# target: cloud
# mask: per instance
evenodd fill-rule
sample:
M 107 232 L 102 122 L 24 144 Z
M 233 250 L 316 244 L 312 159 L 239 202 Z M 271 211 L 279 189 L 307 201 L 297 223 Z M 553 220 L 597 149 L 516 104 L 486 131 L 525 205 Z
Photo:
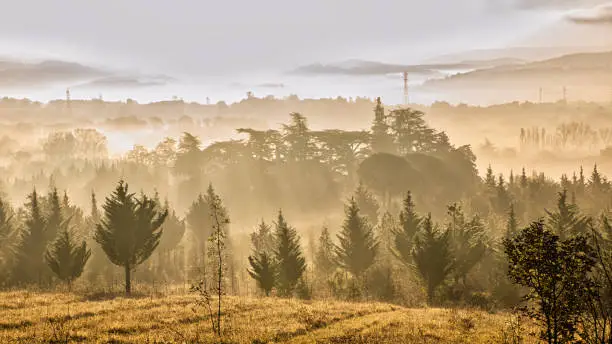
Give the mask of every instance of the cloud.
M 572 22 L 577 24 L 596 25 L 602 25 L 607 24 L 612 25 L 612 3 L 608 3 L 608 4 L 597 7 L 591 10 L 584 11 L 580 11 L 571 14 L 567 16 L 567 19 Z

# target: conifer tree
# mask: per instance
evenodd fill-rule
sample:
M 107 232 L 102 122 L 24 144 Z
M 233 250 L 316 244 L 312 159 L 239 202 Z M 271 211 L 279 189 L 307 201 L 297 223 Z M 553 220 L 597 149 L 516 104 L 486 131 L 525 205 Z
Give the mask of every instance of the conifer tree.
M 525 169 L 523 166 L 522 171 L 520 178 L 520 185 L 522 189 L 526 189 L 528 185 L 528 178 L 527 178 Z
M 553 211 L 546 210 L 547 218 L 546 227 L 557 235 L 563 240 L 577 234 L 583 234 L 587 232 L 589 221 L 590 221 L 588 217 L 581 215 L 580 211 L 576 205 L 568 203 L 567 198 L 567 191 L 558 192 L 557 209 Z
M 433 304 L 436 290 L 445 280 L 452 271 L 453 261 L 450 245 L 450 238 L 448 230 L 441 232 L 438 227 L 434 225 L 431 218 L 431 213 L 422 222 L 418 235 L 416 236 L 413 257 L 416 268 L 426 287 L 429 306 Z
M 176 251 L 185 233 L 185 221 L 178 217 L 175 210 L 171 209 L 168 201 L 166 199 L 163 209 L 168 212 L 168 216 L 167 216 L 163 226 L 164 230 L 158 249 L 158 273 L 165 273 L 168 278 L 174 273 L 181 271 L 182 267 L 176 260 L 172 263 L 171 258 L 172 256 L 176 257 Z
M 276 283 L 277 274 L 276 271 L 276 267 L 273 256 L 274 242 L 274 238 L 270 226 L 268 225 L 262 220 L 255 232 L 251 233 L 252 253 L 248 258 L 250 266 L 248 271 L 249 275 L 257 282 L 257 286 L 263 291 L 266 296 L 269 296 Z
M 373 264 L 377 254 L 379 243 L 375 240 L 372 228 L 365 218 L 360 215 L 360 211 L 353 197 L 345 208 L 345 219 L 341 231 L 338 235 L 339 244 L 335 248 L 337 260 L 340 266 L 348 271 L 358 278 Z
M 319 244 L 316 253 L 315 259 L 315 263 L 316 275 L 320 278 L 327 280 L 332 274 L 336 268 L 336 264 L 334 260 L 334 245 L 332 241 L 331 236 L 327 227 L 324 227 L 319 238 Z
M 53 188 L 49 193 L 48 197 L 47 214 L 46 219 L 47 217 L 47 238 L 48 242 L 52 242 L 56 237 L 60 230 L 60 227 L 64 221 L 63 211 L 57 188 Z
M 25 206 L 27 212 L 23 230 L 19 239 L 19 245 L 17 251 L 17 262 L 15 266 L 14 276 L 18 281 L 26 283 L 41 283 L 49 274 L 43 259 L 46 248 L 48 235 L 46 231 L 47 227 L 47 223 L 40 205 L 37 192 L 34 190 L 28 197 L 29 202 Z
M 100 244 L 109 259 L 113 264 L 123 267 L 125 272 L 125 291 L 128 296 L 131 292 L 131 272 L 139 265 L 148 259 L 159 244 L 162 233 L 161 227 L 167 215 L 167 211 L 158 211 L 158 205 L 144 194 L 140 199 L 136 199 L 133 193 L 129 193 L 127 184 L 121 179 L 112 195 L 108 196 L 104 205 L 104 217 L 96 227 L 95 241 Z
M 517 233 L 518 231 L 518 219 L 517 221 L 515 210 L 513 202 L 510 206 L 508 213 L 508 216 L 506 224 L 506 230 L 505 237 L 509 239 L 513 238 Z
M 485 180 L 485 184 L 488 188 L 493 189 L 495 188 L 496 184 L 495 177 L 490 164 L 487 168 L 486 173 Z
M 375 153 L 394 153 L 393 139 L 389 132 L 389 126 L 387 122 L 384 108 L 381 101 L 380 96 L 376 100 L 376 105 L 374 111 L 374 119 L 372 125 L 371 132 L 372 130 L 371 145 L 372 151 Z
M 13 222 L 12 210 L 7 202 L 0 198 L 0 273 L 7 277 L 11 261 L 15 253 L 17 234 Z
M 270 253 L 266 251 L 259 252 L 255 252 L 250 256 L 248 258 L 251 269 L 248 270 L 249 275 L 257 282 L 257 286 L 263 291 L 266 296 L 270 296 L 271 293 L 276 283 L 277 276 L 276 265 Z
M 362 182 L 360 182 L 354 196 L 355 200 L 361 211 L 371 224 L 376 224 L 378 221 L 379 205 L 374 196 L 365 186 Z
M 281 296 L 287 297 L 291 296 L 303 274 L 306 269 L 306 264 L 299 241 L 299 237 L 296 230 L 287 223 L 284 218 L 280 210 L 277 221 L 275 224 L 275 230 L 276 248 L 274 253 L 278 269 L 278 281 L 277 285 L 278 291 Z
M 69 290 L 71 290 L 72 282 L 76 279 L 81 276 L 85 265 L 91 256 L 91 252 L 87 247 L 86 242 L 83 240 L 80 245 L 76 242 L 73 231 L 68 228 L 69 224 L 69 220 L 65 220 L 61 225 L 60 231 L 56 239 L 47 250 L 45 254 L 45 260 L 50 269 L 54 272 L 57 277 L 68 284 Z
M 399 230 L 395 233 L 394 250 L 395 255 L 404 263 L 409 265 L 412 261 L 412 253 L 415 236 L 418 232 L 423 219 L 415 212 L 415 205 L 412 199 L 411 191 L 408 191 L 403 201 L 403 207 L 400 213 L 399 218 L 400 225 Z

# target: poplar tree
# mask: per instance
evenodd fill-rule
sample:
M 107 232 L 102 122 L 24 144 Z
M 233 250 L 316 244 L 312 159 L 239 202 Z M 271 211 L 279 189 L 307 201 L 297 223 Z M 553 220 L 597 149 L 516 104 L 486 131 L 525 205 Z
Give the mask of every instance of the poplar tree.
M 276 247 L 274 253 L 278 269 L 278 275 L 277 288 L 280 295 L 286 297 L 291 296 L 296 286 L 306 269 L 306 263 L 299 240 L 299 237 L 296 230 L 288 224 L 283 216 L 282 211 L 279 211 L 277 222 L 275 224 L 275 231 Z
M 113 264 L 123 267 L 125 272 L 125 290 L 127 295 L 131 295 L 131 272 L 139 265 L 149 258 L 158 245 L 162 234 L 161 227 L 167 215 L 167 210 L 160 211 L 156 202 L 143 194 L 139 200 L 135 198 L 134 194 L 128 192 L 128 184 L 121 179 L 112 195 L 108 196 L 104 205 L 104 216 L 96 228 L 95 241 L 100 244 L 109 259 Z

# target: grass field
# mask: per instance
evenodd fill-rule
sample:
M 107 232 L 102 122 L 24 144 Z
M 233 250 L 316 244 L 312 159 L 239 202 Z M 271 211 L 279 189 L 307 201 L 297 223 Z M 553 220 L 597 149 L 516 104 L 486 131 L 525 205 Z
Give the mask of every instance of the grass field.
M 379 303 L 350 303 L 331 301 L 303 301 L 268 298 L 249 298 L 227 297 L 222 325 L 225 343 L 476 343 L 510 343 L 502 333 L 510 333 L 511 316 L 505 313 L 490 314 L 486 312 L 473 310 L 425 309 L 410 309 Z M 204 309 L 196 305 L 195 295 L 147 296 L 127 298 L 19 291 L 0 293 L 0 343 L 219 343 L 212 334 L 210 321 Z M 524 322 L 522 331 L 526 343 L 534 343 L 537 330 Z

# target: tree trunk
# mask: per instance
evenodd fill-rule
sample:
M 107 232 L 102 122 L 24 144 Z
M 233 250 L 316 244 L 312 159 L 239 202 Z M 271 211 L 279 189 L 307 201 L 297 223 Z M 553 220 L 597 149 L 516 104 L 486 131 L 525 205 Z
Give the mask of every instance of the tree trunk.
M 131 295 L 131 270 L 129 264 L 126 264 L 125 269 L 125 292 L 127 296 Z

